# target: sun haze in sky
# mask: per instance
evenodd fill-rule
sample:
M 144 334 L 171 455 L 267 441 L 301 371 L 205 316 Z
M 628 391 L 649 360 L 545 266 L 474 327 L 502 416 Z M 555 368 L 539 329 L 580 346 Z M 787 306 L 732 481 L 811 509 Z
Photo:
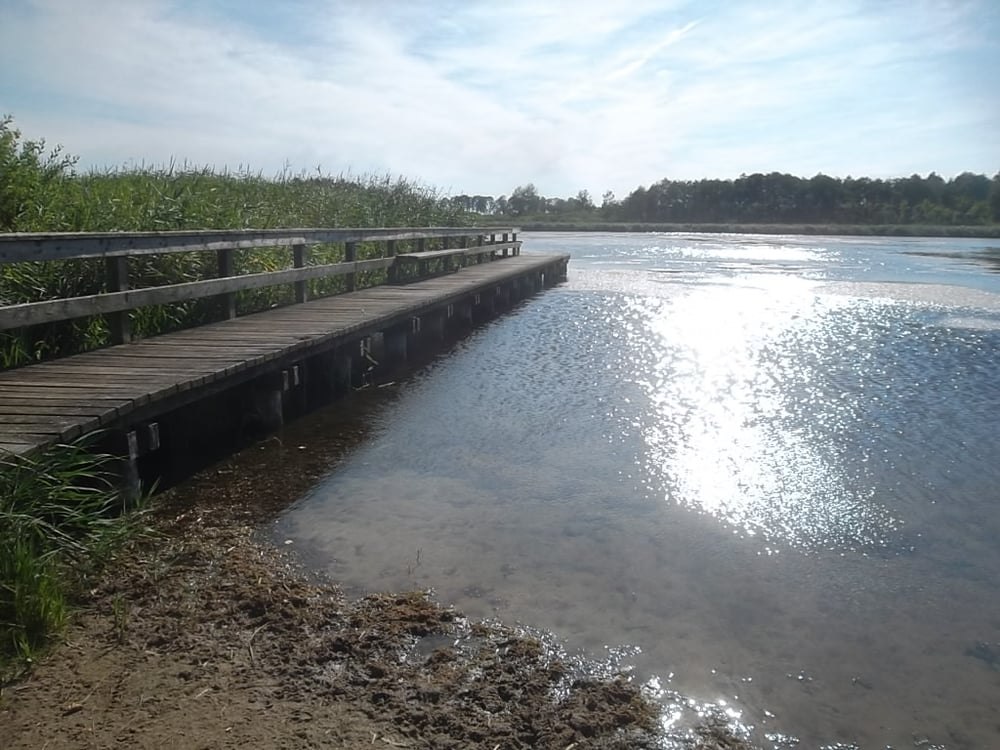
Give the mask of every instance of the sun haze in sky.
M 545 2 L 268 0 L 0 0 L 0 113 L 12 114 L 23 135 L 62 144 L 87 167 L 177 162 L 259 171 L 392 172 L 456 193 L 499 195 L 530 181 L 545 195 L 628 191 L 663 178 L 693 179 L 775 171 L 804 175 L 892 177 L 934 171 L 947 178 L 963 171 L 992 174 L 1000 168 L 1000 7 L 996 0 L 670 2 L 659 0 Z

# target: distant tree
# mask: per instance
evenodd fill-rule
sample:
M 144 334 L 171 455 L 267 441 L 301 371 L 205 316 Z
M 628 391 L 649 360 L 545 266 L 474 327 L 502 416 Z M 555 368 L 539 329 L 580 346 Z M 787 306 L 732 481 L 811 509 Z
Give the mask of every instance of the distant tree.
M 587 210 L 592 210 L 595 206 L 589 191 L 583 189 L 578 192 L 573 200 L 575 201 L 577 207 Z
M 734 180 L 713 179 L 682 181 L 665 178 L 646 187 L 639 186 L 620 201 L 611 190 L 604 193 L 599 209 L 586 189 L 567 199 L 542 197 L 532 183 L 517 187 L 509 197 L 459 196 L 468 211 L 514 217 L 544 216 L 552 220 L 579 220 L 583 218 L 623 221 L 693 223 L 702 222 L 735 223 L 981 224 L 1000 221 L 1000 173 L 991 178 L 967 172 L 947 181 L 935 173 L 888 180 L 850 177 L 839 179 L 821 173 L 806 179 L 782 172 L 744 174 Z
M 542 208 L 543 200 L 533 183 L 529 183 L 526 185 L 516 187 L 507 200 L 507 204 L 508 208 L 507 213 L 512 216 L 521 216 L 540 213 Z
M 964 172 L 947 183 L 944 198 L 945 204 L 954 210 L 957 215 L 961 216 L 961 223 L 982 223 L 981 218 L 985 207 L 985 217 L 990 215 L 988 203 L 991 187 L 991 180 L 984 175 L 978 175 L 968 172 Z M 984 208 L 978 208 L 981 203 Z
M 495 209 L 494 200 L 491 196 L 478 195 L 474 197 L 474 209 L 477 213 L 484 214 L 493 214 Z
M 991 212 L 991 217 L 994 222 L 1000 222 L 1000 171 L 992 178 L 988 200 L 988 204 Z

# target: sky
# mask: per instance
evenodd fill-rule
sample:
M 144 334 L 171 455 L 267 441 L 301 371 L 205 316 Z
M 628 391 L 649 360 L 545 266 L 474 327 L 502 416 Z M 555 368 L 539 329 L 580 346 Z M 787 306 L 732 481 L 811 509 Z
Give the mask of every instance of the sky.
M 515 186 L 533 183 L 542 195 L 567 197 L 584 188 L 597 198 L 609 189 L 620 197 L 661 179 L 731 178 L 755 172 L 887 178 L 934 171 L 947 178 L 965 171 L 993 174 L 1000 170 L 1000 8 L 999 0 L 746 0 L 621 0 L 553 2 L 522 0 L 0 0 L 0 114 L 10 114 L 26 138 L 43 138 L 79 156 L 81 169 L 176 162 L 265 172 L 401 175 L 449 194 L 509 195 Z

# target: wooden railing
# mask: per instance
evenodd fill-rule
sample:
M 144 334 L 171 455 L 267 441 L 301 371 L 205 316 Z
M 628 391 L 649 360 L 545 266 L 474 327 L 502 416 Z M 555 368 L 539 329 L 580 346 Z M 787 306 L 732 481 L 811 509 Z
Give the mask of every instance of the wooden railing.
M 0 265 L 28 262 L 105 259 L 105 290 L 95 294 L 6 305 L 0 299 L 0 331 L 97 315 L 106 315 L 114 344 L 131 340 L 128 311 L 147 306 L 168 304 L 210 297 L 221 298 L 222 317 L 236 317 L 236 292 L 292 283 L 295 303 L 307 302 L 309 280 L 345 276 L 343 291 L 355 290 L 361 272 L 386 270 L 382 282 L 397 283 L 428 275 L 436 263 L 444 273 L 466 264 L 520 253 L 517 228 L 459 228 L 299 229 L 229 231 L 223 230 L 127 233 L 0 234 Z M 130 286 L 128 258 L 182 252 L 216 252 L 218 275 L 213 278 L 137 288 Z M 267 248 L 291 248 L 290 267 L 258 273 L 235 273 L 234 252 Z M 309 263 L 309 247 L 333 244 L 342 245 L 341 261 L 313 265 Z M 365 258 L 358 259 L 358 247 L 365 242 Z

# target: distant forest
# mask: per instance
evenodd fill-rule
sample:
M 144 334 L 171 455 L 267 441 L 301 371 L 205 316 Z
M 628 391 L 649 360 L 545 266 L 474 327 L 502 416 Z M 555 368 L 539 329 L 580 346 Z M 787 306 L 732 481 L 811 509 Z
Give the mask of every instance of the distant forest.
M 638 187 L 622 199 L 607 191 L 598 205 L 586 189 L 567 199 L 541 196 L 533 184 L 519 186 L 508 196 L 457 195 L 450 198 L 455 208 L 477 214 L 528 221 L 561 222 L 635 222 L 668 223 L 903 225 L 977 226 L 1000 223 L 1000 172 L 993 177 L 965 172 L 947 181 L 934 173 L 895 179 L 835 178 L 820 174 L 808 179 L 780 173 L 743 175 L 733 180 L 707 179 L 687 181 L 664 179 L 647 187 Z

